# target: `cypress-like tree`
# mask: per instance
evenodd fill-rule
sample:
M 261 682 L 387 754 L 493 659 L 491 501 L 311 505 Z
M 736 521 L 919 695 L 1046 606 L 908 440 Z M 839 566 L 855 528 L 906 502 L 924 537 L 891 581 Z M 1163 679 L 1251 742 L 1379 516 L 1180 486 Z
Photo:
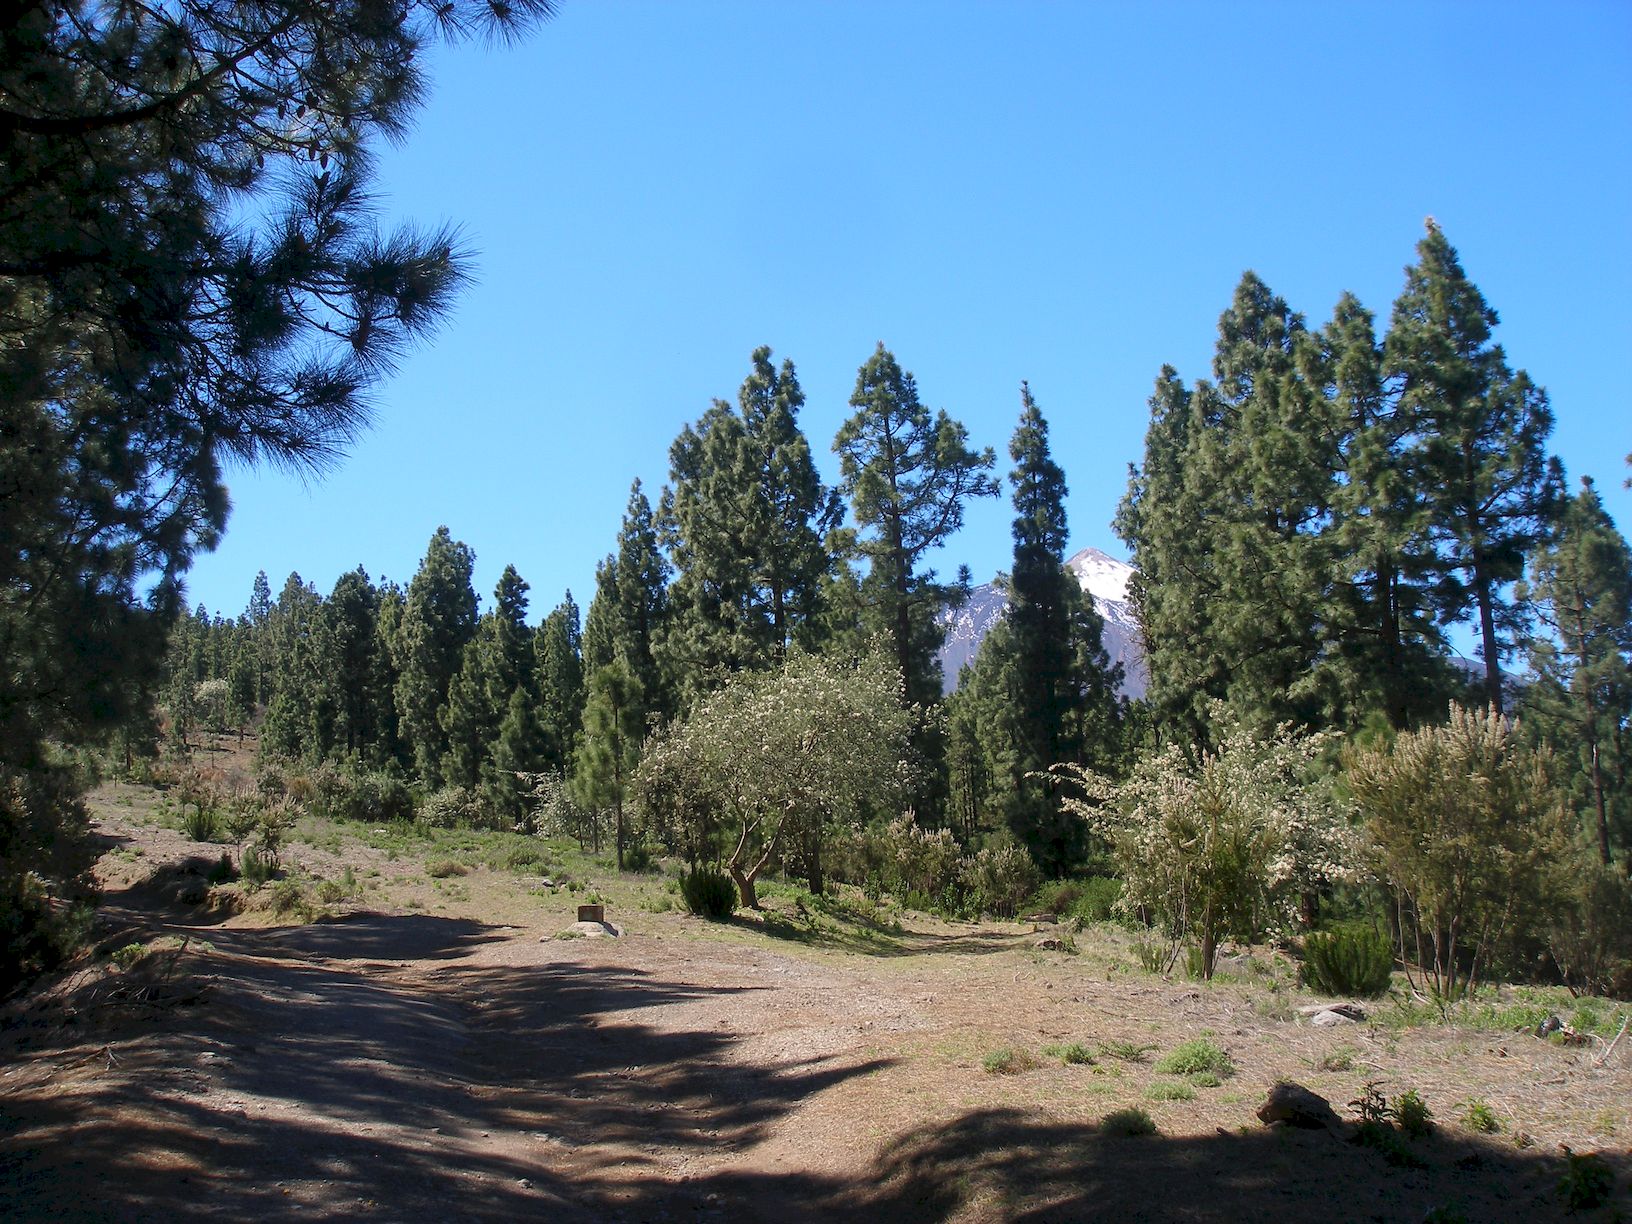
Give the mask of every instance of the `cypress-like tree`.
M 379 594 L 362 567 L 340 576 L 321 611 L 318 630 L 319 644 L 321 703 L 330 712 L 327 722 L 329 737 L 318 749 L 326 756 L 332 749 L 358 759 L 372 753 L 385 732 L 378 712 L 382 701 L 391 701 L 391 693 L 380 691 L 379 642 L 377 630 Z
M 409 588 L 398 626 L 394 652 L 398 673 L 395 691 L 400 736 L 418 774 L 428 785 L 437 786 L 442 782 L 441 764 L 448 751 L 448 737 L 438 719 L 455 676 L 462 669 L 464 649 L 476 633 L 476 597 L 470 582 L 475 556 L 465 544 L 453 540 L 446 526 L 438 528 Z
M 967 587 L 967 573 L 954 585 L 938 582 L 934 570 L 921 568 L 925 556 L 961 528 L 965 503 L 972 498 L 997 495 L 999 488 L 990 475 L 994 452 L 970 450 L 965 429 L 942 411 L 932 416 L 919 399 L 915 381 L 881 343 L 860 370 L 850 404 L 856 411 L 840 428 L 833 446 L 841 461 L 842 488 L 861 533 L 854 548 L 870 565 L 861 590 L 864 628 L 885 634 L 904 679 L 904 701 L 927 703 L 938 701 L 941 687 L 934 656 L 945 634 L 936 615 Z

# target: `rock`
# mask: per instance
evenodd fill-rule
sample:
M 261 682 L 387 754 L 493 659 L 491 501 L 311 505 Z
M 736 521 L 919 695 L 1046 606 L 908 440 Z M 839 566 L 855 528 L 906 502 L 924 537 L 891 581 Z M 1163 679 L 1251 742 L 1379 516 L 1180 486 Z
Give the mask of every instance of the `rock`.
M 1367 1019 L 1367 1014 L 1361 1006 L 1352 1002 L 1339 1002 L 1304 1006 L 1299 1008 L 1299 1013 L 1306 1016 L 1315 1017 L 1328 1012 L 1335 1013 L 1349 1020 L 1358 1022 Z
M 608 937 L 616 938 L 621 936 L 621 930 L 611 923 L 581 921 L 573 924 L 553 936 L 542 936 L 540 942 L 548 942 L 552 940 L 565 939 Z
M 193 905 L 202 904 L 208 900 L 210 890 L 210 886 L 207 881 L 200 879 L 189 879 L 183 881 L 178 887 L 175 894 L 177 901 L 182 904 Z
M 1564 1026 L 1560 1017 L 1556 1015 L 1550 1015 L 1539 1024 L 1535 1031 L 1536 1037 L 1545 1039 L 1555 1032 L 1561 1030 Z
M 1336 1009 L 1320 1011 L 1312 1017 L 1311 1024 L 1317 1027 L 1331 1027 L 1356 1023 L 1351 1017 Z
M 1323 1128 L 1335 1135 L 1342 1135 L 1343 1124 L 1326 1099 L 1299 1084 L 1283 1080 L 1271 1089 L 1267 1100 L 1257 1111 L 1257 1116 L 1266 1126 L 1281 1123 L 1302 1128 L 1316 1129 Z
M 1065 946 L 1064 942 L 1057 936 L 1047 936 L 1035 942 L 1034 947 L 1043 950 L 1064 950 Z

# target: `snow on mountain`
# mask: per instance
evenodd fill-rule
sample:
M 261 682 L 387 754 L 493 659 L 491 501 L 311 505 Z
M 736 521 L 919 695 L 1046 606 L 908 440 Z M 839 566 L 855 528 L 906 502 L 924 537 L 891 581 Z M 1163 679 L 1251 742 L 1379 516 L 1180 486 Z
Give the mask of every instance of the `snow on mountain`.
M 1103 642 L 1112 662 L 1124 665 L 1123 693 L 1131 699 L 1144 695 L 1148 682 L 1137 624 L 1129 597 L 1128 583 L 1135 571 L 1131 566 L 1091 547 L 1072 556 L 1066 563 L 1084 589 L 1090 593 L 1105 623 Z M 943 691 L 949 692 L 956 688 L 960 670 L 972 661 L 987 631 L 1007 610 L 1007 593 L 994 582 L 976 587 L 961 608 L 942 614 L 948 632 L 939 656 L 943 674 Z

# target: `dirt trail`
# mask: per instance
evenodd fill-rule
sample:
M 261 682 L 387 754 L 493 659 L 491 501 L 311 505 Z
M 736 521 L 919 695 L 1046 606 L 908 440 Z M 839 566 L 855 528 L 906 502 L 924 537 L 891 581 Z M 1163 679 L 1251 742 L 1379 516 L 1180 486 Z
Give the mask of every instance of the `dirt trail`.
M 1036 952 L 1026 927 L 917 922 L 867 953 L 789 943 L 747 922 L 719 929 L 678 914 L 633 914 L 624 938 L 560 940 L 555 923 L 505 926 L 453 916 L 365 911 L 305 926 L 199 925 L 139 886 L 111 890 L 103 917 L 112 927 L 188 941 L 115 976 L 96 966 L 12 1014 L 0 1040 L 0 1216 L 22 1220 L 290 1219 L 700 1221 L 1111 1219 L 1232 1220 L 1318 1209 L 1324 1219 L 1419 1220 L 1432 1207 L 1459 1204 L 1469 1219 L 1557 1216 L 1558 1141 L 1582 1143 L 1582 1119 L 1607 1114 L 1632 1134 L 1632 1064 L 1593 1069 L 1583 1055 L 1537 1043 L 1423 1030 L 1397 1038 L 1358 1027 L 1337 1035 L 1259 1016 L 1249 991 L 1165 981 L 1096 960 Z M 1319 1135 L 1262 1131 L 1251 1117 L 1259 1093 L 1281 1074 L 1300 1078 L 1343 1105 L 1367 1075 L 1423 1088 L 1445 1116 L 1458 1098 L 1479 1095 L 1515 1112 L 1540 1141 L 1527 1150 L 1442 1129 L 1420 1170 L 1389 1168 L 1377 1153 Z M 1046 1064 L 1018 1077 L 986 1074 L 981 1059 L 1000 1044 L 1036 1051 L 1052 1040 L 1169 1046 L 1200 1033 L 1214 1034 L 1240 1067 L 1236 1079 L 1189 1102 L 1149 1100 L 1149 1063 Z M 1094 1129 L 1109 1110 L 1133 1102 L 1150 1110 L 1162 1137 L 1123 1140 Z M 1321 1073 L 1320 1061 L 1339 1047 L 1358 1051 L 1353 1071 Z M 1623 1139 L 1611 1154 L 1628 1174 Z

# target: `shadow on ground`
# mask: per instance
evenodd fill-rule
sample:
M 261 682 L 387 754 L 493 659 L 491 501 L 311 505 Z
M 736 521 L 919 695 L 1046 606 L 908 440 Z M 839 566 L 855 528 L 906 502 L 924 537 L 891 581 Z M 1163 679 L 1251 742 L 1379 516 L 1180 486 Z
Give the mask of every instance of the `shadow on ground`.
M 1251 1130 L 1198 1137 L 1123 1137 L 1013 1109 L 976 1109 L 902 1134 L 871 1164 L 865 1146 L 825 1156 L 839 1175 L 765 1171 L 752 1150 L 814 1096 L 888 1064 L 851 1057 L 760 1064 L 743 1058 L 734 1031 L 703 1022 L 766 986 L 706 987 L 654 971 L 568 959 L 521 967 L 472 965 L 463 956 L 504 929 L 421 915 L 359 917 L 301 928 L 210 932 L 212 947 L 155 959 L 149 976 L 177 988 L 111 1006 L 95 993 L 117 979 L 90 977 L 46 1020 L 17 1014 L 0 1038 L 0 1197 L 11 1220 L 305 1219 L 362 1216 L 380 1220 L 751 1221 L 863 1220 L 1220 1221 L 1312 1217 L 1324 1220 L 1417 1221 L 1439 1208 L 1447 1219 L 1561 1219 L 1559 1156 L 1444 1133 L 1412 1146 L 1425 1167 L 1408 1170 L 1322 1132 Z M 435 965 L 410 976 L 392 962 L 410 959 Z M 1571 1219 L 1610 1219 L 1608 1208 Z M 743 1152 L 739 1169 L 721 1160 Z

